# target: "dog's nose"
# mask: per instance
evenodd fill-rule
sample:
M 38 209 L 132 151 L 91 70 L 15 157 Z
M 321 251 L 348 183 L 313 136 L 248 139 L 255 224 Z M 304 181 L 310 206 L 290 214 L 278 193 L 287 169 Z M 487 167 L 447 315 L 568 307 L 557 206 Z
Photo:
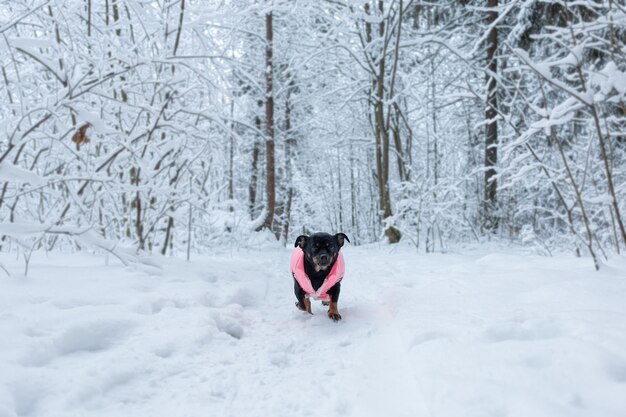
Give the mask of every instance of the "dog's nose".
M 320 261 L 324 263 L 328 262 L 329 260 L 329 256 L 327 255 L 321 255 L 320 257 Z

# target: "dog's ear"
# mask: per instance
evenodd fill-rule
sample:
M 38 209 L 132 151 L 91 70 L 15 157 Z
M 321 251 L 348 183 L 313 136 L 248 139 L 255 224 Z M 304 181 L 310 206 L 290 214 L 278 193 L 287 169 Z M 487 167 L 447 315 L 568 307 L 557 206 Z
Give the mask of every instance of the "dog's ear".
M 296 239 L 294 247 L 298 247 L 299 245 L 303 250 L 309 237 L 305 235 L 301 235 Z
M 339 245 L 339 247 L 342 247 L 344 243 L 344 240 L 350 242 L 346 234 L 342 233 L 338 233 L 334 236 L 337 241 Z

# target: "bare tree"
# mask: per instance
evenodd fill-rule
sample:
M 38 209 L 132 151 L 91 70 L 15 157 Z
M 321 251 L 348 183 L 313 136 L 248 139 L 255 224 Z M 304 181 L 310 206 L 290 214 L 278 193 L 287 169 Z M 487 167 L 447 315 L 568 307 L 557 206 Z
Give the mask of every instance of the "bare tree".
M 392 119 L 391 114 L 395 109 L 392 104 L 395 98 L 394 90 L 398 65 L 400 31 L 403 13 L 403 0 L 398 1 L 397 21 L 393 21 L 390 17 L 391 13 L 386 13 L 384 0 L 377 0 L 373 11 L 369 2 L 363 5 L 366 15 L 376 15 L 379 21 L 376 32 L 373 22 L 369 19 L 364 22 L 365 39 L 364 46 L 371 80 L 370 101 L 373 105 L 371 117 L 375 140 L 376 173 L 379 197 L 379 206 L 382 222 L 388 222 L 393 215 L 389 181 L 390 161 L 390 137 L 393 133 L 395 142 L 401 150 L 399 130 L 392 131 L 391 123 Z M 401 238 L 401 232 L 391 224 L 387 223 L 385 227 L 385 235 L 390 243 L 397 243 Z M 393 49 L 388 49 L 391 44 Z
M 273 78 L 273 16 L 271 11 L 265 15 L 266 27 L 266 65 L 265 69 L 266 81 L 266 94 L 265 98 L 266 118 L 266 192 L 267 205 L 266 214 L 262 227 L 271 230 L 273 223 L 276 206 L 276 179 L 275 168 L 274 115 Z
M 496 212 L 497 187 L 496 170 L 498 155 L 498 126 L 497 119 L 498 115 L 497 110 L 498 106 L 497 95 L 497 79 L 498 69 L 497 62 L 498 40 L 498 33 L 496 25 L 498 17 L 498 0 L 487 0 L 487 18 L 486 22 L 488 31 L 486 39 L 487 64 L 486 71 L 486 87 L 487 103 L 485 115 L 486 128 L 484 165 L 485 169 L 484 182 L 484 227 L 489 231 L 495 231 L 498 226 L 498 220 Z

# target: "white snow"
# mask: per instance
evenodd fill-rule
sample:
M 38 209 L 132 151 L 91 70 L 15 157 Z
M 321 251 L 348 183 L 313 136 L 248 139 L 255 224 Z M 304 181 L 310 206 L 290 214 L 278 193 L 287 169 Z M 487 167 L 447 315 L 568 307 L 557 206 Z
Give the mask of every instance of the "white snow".
M 54 42 L 48 39 L 34 38 L 28 38 L 23 37 L 19 38 L 9 38 L 8 41 L 11 45 L 15 47 L 26 48 L 45 48 L 54 46 Z
M 77 106 L 73 106 L 73 110 L 77 113 L 77 125 L 79 126 L 85 123 L 89 123 L 91 128 L 93 132 L 103 134 L 112 133 L 116 133 L 115 129 L 109 126 L 102 120 L 98 114 L 86 110 Z
M 192 259 L 190 263 L 170 258 L 155 258 L 161 272 L 154 276 L 87 254 L 33 254 L 28 278 L 21 275 L 24 267 L 15 255 L 0 254 L 0 263 L 11 275 L 0 269 L 0 417 L 113 416 L 260 416 L 392 416 L 418 416 L 623 417 L 626 413 L 626 258 L 614 258 L 595 273 L 591 260 L 562 255 L 546 258 L 515 249 L 492 251 L 482 248 L 454 254 L 418 254 L 409 247 L 372 246 L 348 247 L 343 249 L 347 267 L 339 307 L 344 319 L 337 324 L 327 318 L 321 305 L 315 303 L 313 316 L 295 310 L 292 279 L 288 271 L 290 249 L 230 250 Z
M 44 183 L 44 180 L 36 174 L 31 171 L 25 169 L 11 163 L 7 161 L 0 162 L 0 180 L 15 183 L 29 183 L 32 185 L 40 185 Z

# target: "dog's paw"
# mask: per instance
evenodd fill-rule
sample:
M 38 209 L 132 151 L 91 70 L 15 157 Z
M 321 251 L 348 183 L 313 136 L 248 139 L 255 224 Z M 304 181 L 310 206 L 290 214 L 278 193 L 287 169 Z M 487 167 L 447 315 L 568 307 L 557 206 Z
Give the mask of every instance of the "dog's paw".
M 330 305 L 330 301 L 322 301 L 322 305 L 325 306 L 329 307 L 328 306 Z
M 302 311 L 307 312 L 310 314 L 313 314 L 311 310 L 310 302 L 308 303 L 307 304 L 307 300 L 305 300 L 305 304 L 304 306 L 302 305 L 298 302 L 295 303 L 296 308 L 297 308 Z
M 337 312 L 333 312 L 329 311 L 328 313 L 328 317 L 334 321 L 338 321 L 342 319 L 342 316 Z

